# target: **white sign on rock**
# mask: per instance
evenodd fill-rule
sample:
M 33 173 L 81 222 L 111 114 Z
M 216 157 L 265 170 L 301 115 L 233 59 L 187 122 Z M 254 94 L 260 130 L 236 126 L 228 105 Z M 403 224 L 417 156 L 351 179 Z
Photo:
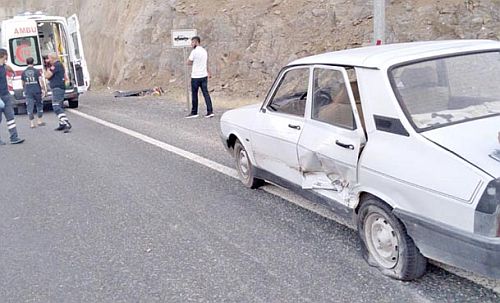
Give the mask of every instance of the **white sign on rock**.
M 197 36 L 197 30 L 195 29 L 183 29 L 179 30 L 173 30 L 171 31 L 172 35 L 171 34 L 172 43 L 172 47 L 190 47 L 191 45 L 191 38 L 195 36 Z

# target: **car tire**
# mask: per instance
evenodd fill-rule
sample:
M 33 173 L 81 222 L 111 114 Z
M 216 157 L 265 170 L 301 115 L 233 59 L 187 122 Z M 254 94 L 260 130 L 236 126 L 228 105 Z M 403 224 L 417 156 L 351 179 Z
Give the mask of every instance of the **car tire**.
M 261 186 L 265 183 L 262 179 L 255 178 L 255 169 L 251 162 L 251 161 L 246 150 L 239 140 L 236 140 L 234 147 L 234 155 L 239 178 L 244 185 L 249 188 L 255 189 Z
M 364 258 L 370 265 L 378 268 L 382 273 L 395 279 L 408 281 L 416 279 L 422 276 L 426 270 L 427 260 L 420 252 L 411 238 L 407 234 L 405 226 L 393 215 L 390 207 L 382 201 L 374 197 L 368 197 L 362 201 L 358 214 L 358 220 L 357 224 L 358 234 L 361 240 Z
M 78 108 L 79 104 L 79 99 L 77 98 L 73 99 L 69 99 L 68 102 L 68 107 L 71 108 Z

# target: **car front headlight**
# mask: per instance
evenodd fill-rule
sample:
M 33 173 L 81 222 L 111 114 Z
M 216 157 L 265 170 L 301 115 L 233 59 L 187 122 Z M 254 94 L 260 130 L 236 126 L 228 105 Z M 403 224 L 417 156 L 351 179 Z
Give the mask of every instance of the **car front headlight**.
M 486 188 L 476 208 L 475 215 L 475 220 L 474 227 L 475 233 L 491 237 L 500 237 L 500 179 L 498 179 L 490 182 Z

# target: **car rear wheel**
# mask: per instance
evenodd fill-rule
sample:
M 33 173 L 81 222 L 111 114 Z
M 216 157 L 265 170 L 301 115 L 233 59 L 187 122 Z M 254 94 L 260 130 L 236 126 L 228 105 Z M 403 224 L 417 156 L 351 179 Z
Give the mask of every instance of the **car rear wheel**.
M 374 197 L 370 197 L 363 200 L 359 211 L 358 222 L 358 233 L 363 245 L 363 255 L 369 264 L 376 267 L 386 275 L 399 280 L 412 280 L 420 277 L 425 273 L 427 261 L 415 245 L 413 241 L 407 234 L 406 229 L 402 223 L 393 215 L 390 207 L 380 200 Z
M 264 181 L 261 179 L 255 178 L 255 170 L 252 164 L 247 152 L 244 147 L 239 140 L 236 140 L 234 147 L 234 153 L 236 164 L 237 171 L 240 179 L 245 186 L 254 189 L 259 187 L 263 185 Z

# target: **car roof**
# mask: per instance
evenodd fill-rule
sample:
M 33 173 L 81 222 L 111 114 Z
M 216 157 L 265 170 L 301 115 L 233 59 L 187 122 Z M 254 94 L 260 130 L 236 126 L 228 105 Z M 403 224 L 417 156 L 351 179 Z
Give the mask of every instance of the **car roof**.
M 320 64 L 350 66 L 362 67 L 376 69 L 383 69 L 395 64 L 419 59 L 439 56 L 457 53 L 462 53 L 489 50 L 496 49 L 500 49 L 500 42 L 491 40 L 444 40 L 442 41 L 430 41 L 388 44 L 384 45 L 363 47 L 332 52 L 301 58 L 290 63 L 289 66 L 311 64 Z

